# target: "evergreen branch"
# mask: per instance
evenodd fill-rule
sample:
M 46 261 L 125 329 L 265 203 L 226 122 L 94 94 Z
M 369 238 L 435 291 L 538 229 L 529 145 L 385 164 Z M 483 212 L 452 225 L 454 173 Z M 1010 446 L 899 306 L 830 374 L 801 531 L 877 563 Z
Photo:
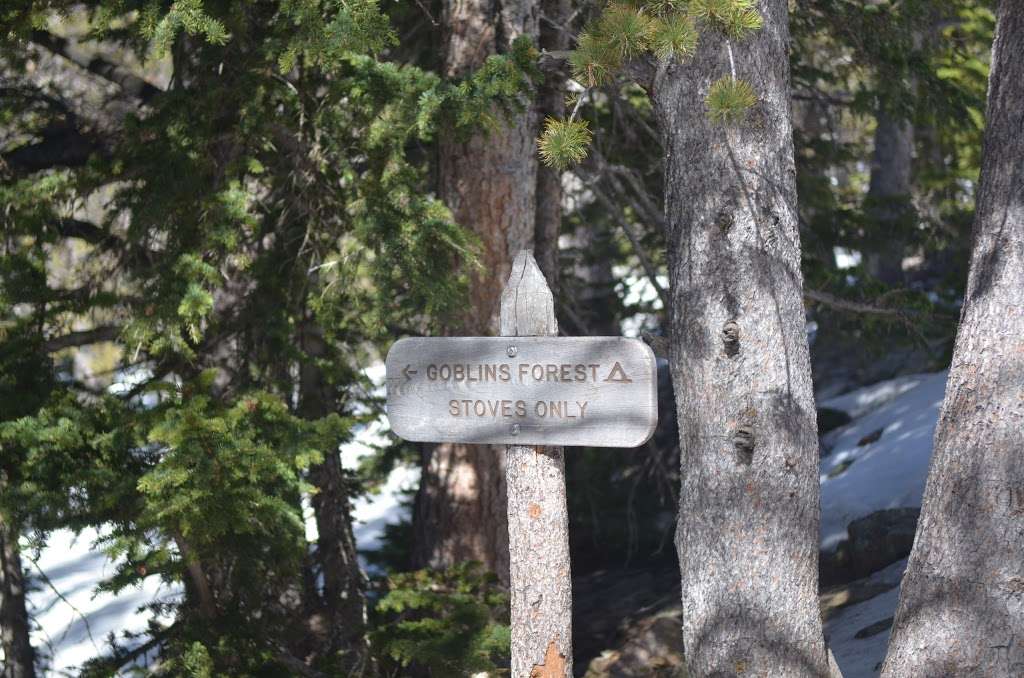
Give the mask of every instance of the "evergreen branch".
M 93 329 L 73 332 L 52 338 L 44 342 L 43 347 L 47 353 L 53 353 L 67 348 L 83 346 L 104 341 L 111 341 L 117 338 L 122 328 L 118 326 L 104 326 Z
M 78 45 L 63 37 L 41 30 L 36 30 L 31 33 L 31 41 L 51 52 L 61 56 L 87 71 L 119 86 L 125 93 L 145 103 L 164 91 L 133 73 L 125 67 L 107 60 L 100 56 L 89 54 Z
M 98 660 L 96 664 L 89 667 L 111 672 L 112 674 L 122 667 L 147 653 L 155 647 L 165 642 L 172 631 L 176 629 L 177 623 L 176 622 L 156 633 L 152 634 L 150 640 L 140 645 L 125 653 L 103 659 Z

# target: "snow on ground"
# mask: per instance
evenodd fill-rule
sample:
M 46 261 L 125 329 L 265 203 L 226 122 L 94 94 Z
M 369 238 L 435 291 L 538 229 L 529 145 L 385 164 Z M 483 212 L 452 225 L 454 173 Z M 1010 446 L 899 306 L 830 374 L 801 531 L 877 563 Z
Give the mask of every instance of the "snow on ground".
M 100 534 L 90 529 L 76 536 L 66 529 L 53 533 L 38 559 L 34 563 L 26 552 L 25 569 L 32 579 L 33 588 L 28 597 L 30 612 L 37 626 L 32 636 L 33 645 L 46 660 L 47 671 L 43 675 L 55 676 L 76 675 L 75 668 L 88 659 L 102 654 L 106 649 L 106 637 L 112 633 L 119 637 L 123 631 L 144 632 L 152 613 L 139 609 L 156 600 L 173 601 L 180 593 L 180 589 L 164 585 L 155 577 L 146 578 L 141 587 L 131 587 L 117 594 L 94 592 L 95 583 L 114 574 L 113 564 L 103 553 L 91 547 Z
M 825 622 L 825 637 L 845 678 L 872 678 L 878 675 L 878 668 L 885 656 L 892 625 L 885 622 L 893 616 L 898 602 L 899 590 L 898 585 L 908 562 L 904 559 L 872 575 L 868 581 L 872 584 L 883 584 L 893 588 L 863 602 L 840 610 Z
M 846 411 L 854 421 L 825 435 L 822 440 L 821 481 L 821 548 L 830 550 L 847 537 L 846 527 L 851 521 L 882 509 L 921 506 L 938 417 L 944 395 L 947 372 L 902 376 L 823 401 L 818 405 Z M 869 576 L 867 583 L 891 585 L 889 590 L 865 601 L 840 610 L 824 624 L 826 637 L 845 678 L 874 678 L 885 656 L 891 627 L 885 622 L 894 615 L 899 595 L 898 583 L 906 566 L 905 559 Z
M 946 372 L 899 377 L 827 400 L 819 404 L 848 412 L 855 421 L 826 435 L 822 441 L 827 454 L 821 461 L 822 548 L 831 548 L 845 537 L 848 522 L 884 508 L 920 506 L 937 419 L 944 392 Z M 48 676 L 74 675 L 73 667 L 102 652 L 107 634 L 144 630 L 151 613 L 139 610 L 151 601 L 180 595 L 180 590 L 161 585 L 155 578 L 115 595 L 93 593 L 94 584 L 112 573 L 112 565 L 105 555 L 92 549 L 97 533 L 86 531 L 77 537 L 64 530 L 54 534 L 36 563 L 25 562 L 30 573 L 37 565 L 50 581 L 37 577 L 28 602 L 40 627 L 33 636 L 34 645 L 50 658 Z M 874 666 L 884 657 L 888 629 L 861 639 L 853 637 L 861 630 L 892 615 L 898 598 L 898 587 L 840 612 L 825 624 L 832 649 L 847 678 L 875 676 Z M 405 490 L 415 487 L 419 470 L 401 466 L 393 471 L 378 493 L 354 501 L 355 535 L 361 551 L 376 548 L 386 525 L 407 518 L 408 507 L 402 503 Z M 375 421 L 358 432 L 353 441 L 341 447 L 343 464 L 351 469 L 384 440 L 384 421 Z M 366 373 L 380 389 L 384 381 L 383 364 L 370 367 Z M 902 561 L 872 577 L 899 577 L 906 562 Z M 307 514 L 307 531 L 312 538 L 316 533 L 310 510 Z M 857 445 L 878 430 L 882 433 L 876 441 Z
M 851 423 L 827 434 L 823 439 L 823 456 L 820 466 L 822 520 L 821 525 L 821 548 L 832 549 L 847 536 L 846 527 L 851 521 L 882 509 L 906 507 L 920 507 L 932 449 L 934 433 L 945 389 L 946 372 L 899 377 L 825 401 L 819 405 L 847 411 L 856 418 Z M 871 443 L 867 441 L 880 431 L 880 437 Z
M 94 592 L 94 586 L 114 573 L 114 566 L 105 554 L 92 547 L 98 535 L 94 530 L 86 530 L 77 536 L 66 530 L 54 532 L 36 562 L 26 560 L 24 566 L 33 579 L 33 588 L 28 597 L 30 611 L 38 626 L 32 637 L 34 647 L 47 658 L 45 676 L 73 676 L 84 661 L 104 653 L 107 648 L 104 640 L 111 632 L 119 637 L 125 631 L 136 633 L 144 631 L 152 614 L 142 608 L 155 600 L 172 600 L 181 594 L 180 588 L 162 585 L 156 577 L 150 577 L 139 587 L 126 589 L 116 595 Z M 405 491 L 417 485 L 419 469 L 398 466 L 378 491 L 353 502 L 354 531 L 359 550 L 371 550 L 378 547 L 386 525 L 400 522 L 407 517 L 408 507 L 402 503 Z M 341 447 L 342 463 L 348 468 L 357 468 L 360 459 L 385 442 L 383 420 L 377 420 L 359 430 L 352 441 Z M 385 366 L 381 363 L 366 369 L 367 375 L 377 387 L 375 393 L 383 389 Z M 307 501 L 306 508 L 307 536 L 316 539 L 316 527 Z

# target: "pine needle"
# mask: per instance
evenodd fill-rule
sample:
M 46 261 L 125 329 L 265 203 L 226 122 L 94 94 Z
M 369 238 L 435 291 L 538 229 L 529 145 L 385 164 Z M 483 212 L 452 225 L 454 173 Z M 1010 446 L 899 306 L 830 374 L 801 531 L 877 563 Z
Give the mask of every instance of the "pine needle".
M 757 103 L 757 96 L 753 88 L 748 82 L 725 76 L 712 84 L 706 99 L 706 103 L 709 117 L 713 122 L 721 124 L 737 124 L 745 118 L 749 109 Z
M 675 57 L 682 59 L 693 55 L 696 49 L 698 41 L 698 32 L 692 18 L 679 14 L 669 14 L 665 16 L 653 19 L 651 23 L 649 42 L 652 51 L 658 59 L 665 60 Z
M 550 117 L 545 120 L 545 129 L 538 141 L 539 150 L 542 161 L 545 165 L 563 171 L 580 162 L 586 157 L 592 137 L 587 121 L 578 120 L 563 120 Z

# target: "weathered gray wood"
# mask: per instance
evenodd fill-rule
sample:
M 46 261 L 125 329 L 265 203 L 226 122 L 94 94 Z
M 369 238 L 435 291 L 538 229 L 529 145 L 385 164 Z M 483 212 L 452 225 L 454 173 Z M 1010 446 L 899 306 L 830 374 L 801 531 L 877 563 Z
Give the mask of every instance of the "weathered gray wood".
M 884 677 L 922 676 L 1007 678 L 1024 676 L 1024 318 L 1024 107 L 1024 0 L 1004 0 L 999 5 L 988 92 L 985 134 L 968 282 L 915 541 L 902 585 L 888 653 L 882 671 Z
M 406 338 L 394 343 L 387 357 L 388 418 L 394 432 L 407 441 L 632 447 L 643 445 L 653 432 L 657 422 L 656 362 L 652 350 L 640 340 L 617 337 L 525 337 L 510 341 L 502 337 Z M 511 326 L 535 326 L 546 318 L 526 304 L 503 319 Z
M 572 677 L 571 588 L 566 493 L 563 450 L 559 447 L 513 446 L 507 448 L 507 486 L 511 587 L 511 678 L 568 678 Z M 558 334 L 551 293 L 530 251 L 522 251 L 516 256 L 510 278 L 501 298 L 501 334 L 509 336 L 553 336 Z

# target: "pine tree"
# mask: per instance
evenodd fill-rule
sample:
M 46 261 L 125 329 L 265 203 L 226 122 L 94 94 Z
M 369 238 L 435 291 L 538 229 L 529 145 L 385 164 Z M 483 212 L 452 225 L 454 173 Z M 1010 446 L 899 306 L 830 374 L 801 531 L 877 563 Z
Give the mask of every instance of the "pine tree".
M 883 675 L 1014 676 L 1024 671 L 1024 615 L 1021 542 L 1024 538 L 1024 477 L 1019 458 L 1024 445 L 1024 349 L 1021 342 L 1024 323 L 1024 185 L 1021 181 L 1024 147 L 1020 131 L 1024 121 L 1024 3 L 1016 0 L 1000 2 L 992 59 L 982 163 L 969 277 L 915 542 L 904 578 Z
M 454 219 L 475 234 L 480 244 L 479 267 L 469 271 L 470 283 L 469 305 L 447 331 L 456 335 L 481 336 L 497 334 L 500 293 L 517 251 L 533 247 L 536 226 L 537 164 L 534 145 L 537 132 L 536 112 L 531 102 L 523 95 L 518 110 L 502 118 L 489 111 L 483 113 L 495 121 L 490 130 L 470 135 L 444 134 L 439 143 L 439 195 L 452 210 Z M 448 567 L 464 561 L 480 561 L 507 585 L 509 567 L 503 447 L 457 444 L 423 445 L 421 483 L 416 502 L 414 559 L 417 567 Z M 537 8 L 535 0 L 512 0 L 489 7 L 482 3 L 444 2 L 444 72 L 447 77 L 459 77 L 487 66 L 500 54 L 510 54 L 533 67 L 539 30 Z M 557 248 L 557 239 L 547 245 Z
M 4 383 L 25 411 L 2 410 L 0 437 L 5 473 L 1 515 L 41 540 L 56 527 L 101 526 L 118 570 L 101 586 L 115 590 L 152 576 L 183 585 L 186 597 L 169 611 L 175 622 L 152 632 L 166 674 L 200 670 L 234 675 L 326 672 L 356 675 L 374 672 L 366 632 L 365 582 L 355 559 L 350 504 L 359 480 L 339 463 L 338 448 L 381 409 L 362 371 L 398 327 L 424 332 L 461 305 L 476 255 L 473 240 L 429 189 L 428 168 L 416 146 L 431 143 L 438 128 L 470 135 L 486 112 L 497 119 L 530 83 L 521 57 L 498 57 L 457 81 L 386 60 L 397 39 L 375 0 L 252 3 L 199 1 L 156 3 L 101 0 L 61 18 L 70 4 L 43 2 L 4 7 L 0 29 L 6 37 L 2 67 L 14 86 L 3 88 L 0 209 L 0 343 Z M 109 367 L 128 384 L 110 389 L 110 376 L 81 380 L 72 360 L 89 352 L 114 354 Z M 88 670 L 105 676 L 133 657 L 128 647 L 115 647 Z M 309 497 L 319 533 L 314 543 L 306 542 L 302 507 Z M 22 372 L 52 377 L 38 384 L 22 380 Z M 51 84 L 29 61 L 57 73 Z
M 668 311 L 671 336 L 670 362 L 678 407 L 682 481 L 677 542 L 683 584 L 684 640 L 688 670 L 695 675 L 731 674 L 753 670 L 773 675 L 826 675 L 829 669 L 817 607 L 818 449 L 804 319 L 789 104 L 788 11 L 782 0 L 757 3 L 746 0 L 700 0 L 692 2 L 612 3 L 581 39 L 572 60 L 577 76 L 592 87 L 621 69 L 635 76 L 650 93 L 665 155 L 665 215 L 670 281 Z M 584 143 L 554 147 L 554 135 L 541 139 L 542 154 L 566 156 Z

